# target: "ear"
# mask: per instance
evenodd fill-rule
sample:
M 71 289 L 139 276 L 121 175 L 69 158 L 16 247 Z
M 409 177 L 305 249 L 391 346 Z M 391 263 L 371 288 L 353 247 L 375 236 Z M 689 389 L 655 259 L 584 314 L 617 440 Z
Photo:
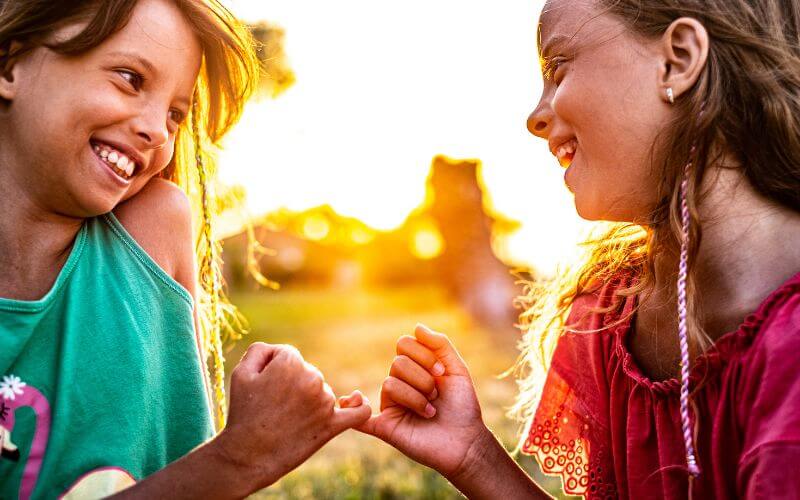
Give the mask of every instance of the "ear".
M 667 100 L 666 88 L 672 88 L 674 95 L 676 99 L 694 86 L 706 64 L 709 47 L 709 39 L 708 34 L 704 26 L 694 18 L 682 17 L 672 22 L 662 36 L 661 41 L 661 50 L 663 59 L 659 68 L 659 80 L 662 99 Z
M 13 41 L 6 47 L 0 48 L 0 98 L 9 101 L 13 99 L 16 93 L 18 80 L 15 75 L 16 65 L 19 53 L 22 48 L 22 44 L 17 41 Z

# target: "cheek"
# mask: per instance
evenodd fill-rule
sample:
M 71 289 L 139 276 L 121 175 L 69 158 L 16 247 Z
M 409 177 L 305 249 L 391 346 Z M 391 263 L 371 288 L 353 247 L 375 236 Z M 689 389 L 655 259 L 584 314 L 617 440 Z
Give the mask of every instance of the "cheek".
M 657 176 L 653 172 L 649 155 L 658 130 L 659 112 L 653 109 L 653 103 L 641 98 L 643 94 L 631 86 L 631 76 L 616 78 L 607 74 L 584 74 L 577 70 L 556 91 L 552 104 L 554 113 L 566 124 L 578 139 L 578 152 L 566 177 L 575 197 L 576 208 L 582 217 L 593 220 L 631 221 L 647 213 L 651 205 L 650 194 L 655 192 Z
M 158 150 L 155 155 L 153 161 L 153 169 L 155 174 L 157 174 L 164 170 L 169 164 L 173 157 L 175 148 L 174 135 L 164 146 L 164 147 Z

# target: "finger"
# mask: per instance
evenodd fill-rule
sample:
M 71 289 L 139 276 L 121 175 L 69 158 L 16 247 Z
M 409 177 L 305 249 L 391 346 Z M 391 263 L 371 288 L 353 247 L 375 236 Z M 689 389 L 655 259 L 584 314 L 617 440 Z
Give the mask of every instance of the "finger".
M 321 370 L 314 365 L 306 361 L 303 361 L 303 365 L 305 369 L 309 372 L 314 374 L 319 377 L 319 378 L 324 380 L 324 377 L 321 371 Z
M 336 397 L 334 392 L 330 386 L 327 382 L 323 382 L 323 391 L 329 395 L 331 400 L 335 402 L 336 401 Z
M 379 422 L 381 418 L 381 414 L 375 414 L 377 415 L 372 415 L 365 421 L 361 425 L 353 427 L 360 432 L 374 436 L 379 438 L 384 439 L 381 433 L 378 432 L 379 426 Z
M 426 396 L 405 382 L 397 378 L 389 376 L 384 382 L 382 389 L 382 405 L 381 410 L 391 406 L 401 406 L 413 411 L 424 418 L 430 418 L 434 416 L 436 412 L 435 408 L 428 400 Z
M 415 338 L 422 344 L 432 350 L 437 357 L 443 364 L 445 368 L 445 374 L 456 375 L 468 375 L 468 370 L 463 360 L 448 338 L 443 334 L 435 332 L 426 326 L 419 323 L 415 329 Z
M 360 391 L 356 390 L 349 395 L 340 397 L 338 400 L 339 407 L 342 408 L 352 407 L 356 407 L 364 403 L 369 404 L 369 401 Z
M 247 374 L 258 374 L 265 368 L 274 357 L 278 350 L 277 346 L 272 345 L 261 342 L 254 342 L 248 347 L 237 368 Z
M 284 344 L 275 346 L 275 350 L 274 359 L 279 365 L 291 367 L 293 369 L 300 369 L 305 365 L 305 361 L 302 355 L 298 349 L 291 345 Z
M 404 381 L 422 393 L 428 395 L 432 395 L 435 389 L 435 381 L 432 375 L 425 369 L 410 358 L 403 355 L 396 357 L 390 368 L 389 374 L 394 377 Z
M 335 407 L 331 422 L 331 428 L 335 436 L 348 429 L 362 426 L 371 416 L 372 410 L 368 402 L 362 402 L 362 404 L 353 407 L 339 408 Z
M 445 370 L 444 365 L 440 362 L 432 351 L 417 341 L 414 337 L 408 336 L 402 336 L 397 343 L 397 354 L 407 356 L 422 366 L 435 376 L 441 376 Z
M 359 391 L 354 391 L 351 395 L 340 398 L 340 407 L 344 408 L 349 407 L 351 408 L 359 406 L 363 404 L 366 405 L 371 406 L 370 400 L 364 395 Z

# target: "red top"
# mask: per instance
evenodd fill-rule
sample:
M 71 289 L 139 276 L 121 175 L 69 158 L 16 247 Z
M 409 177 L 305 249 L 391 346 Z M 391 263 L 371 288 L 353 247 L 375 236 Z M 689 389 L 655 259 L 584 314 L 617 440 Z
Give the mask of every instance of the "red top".
M 631 325 L 629 320 L 602 332 L 586 334 L 567 332 L 559 340 L 524 451 L 535 456 L 545 473 L 561 475 L 566 493 L 594 498 L 687 498 L 689 490 L 684 441 L 682 437 L 679 408 L 679 379 L 652 382 L 640 370 L 625 343 Z M 695 442 L 701 474 L 693 483 L 693 498 L 800 498 L 800 298 L 800 272 L 773 292 L 738 329 L 719 338 L 712 348 L 692 363 L 690 390 L 705 376 L 705 384 L 693 398 L 695 409 L 691 414 L 699 418 L 699 433 Z M 599 329 L 628 314 L 635 305 L 636 297 L 629 297 L 617 313 L 586 313 L 592 307 L 610 305 L 618 280 L 595 294 L 579 297 L 573 305 L 567 324 L 577 321 L 576 331 Z

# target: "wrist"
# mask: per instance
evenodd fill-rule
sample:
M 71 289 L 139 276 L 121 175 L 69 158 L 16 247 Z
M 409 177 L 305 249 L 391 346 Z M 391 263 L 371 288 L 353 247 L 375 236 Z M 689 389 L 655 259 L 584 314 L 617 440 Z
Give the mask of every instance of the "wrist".
M 493 466 L 502 455 L 506 455 L 506 451 L 491 431 L 483 425 L 477 436 L 473 439 L 460 465 L 447 479 L 455 486 L 464 493 L 474 490 L 474 485 L 481 483 L 483 477 Z
M 230 485 L 231 490 L 236 492 L 240 499 L 272 484 L 278 478 L 272 479 L 266 468 L 267 460 L 249 460 L 246 453 L 242 453 L 244 447 L 234 439 L 228 429 L 223 429 L 216 437 L 207 444 L 213 461 L 219 465 L 219 476 Z

